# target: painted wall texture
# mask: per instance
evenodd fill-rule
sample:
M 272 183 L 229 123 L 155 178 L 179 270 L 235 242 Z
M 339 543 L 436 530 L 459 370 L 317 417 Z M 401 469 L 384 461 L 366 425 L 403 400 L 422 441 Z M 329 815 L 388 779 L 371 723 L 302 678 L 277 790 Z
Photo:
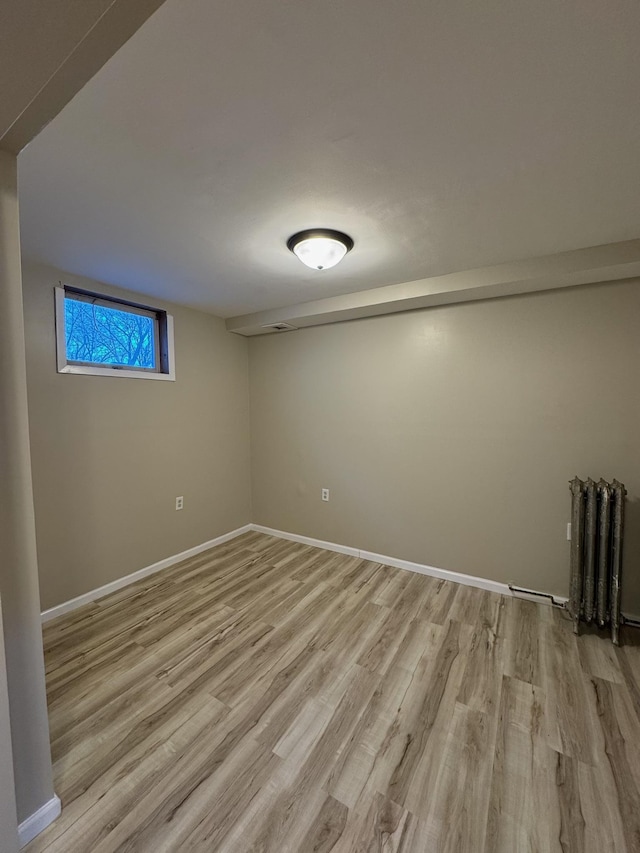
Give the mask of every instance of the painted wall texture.
M 26 265 L 24 279 L 31 431 L 42 606 L 49 607 L 237 527 L 249 521 L 413 561 L 562 595 L 568 590 L 569 479 L 575 475 L 621 479 L 629 489 L 623 605 L 627 612 L 640 614 L 640 456 L 638 452 L 640 335 L 640 281 L 604 284 L 427 310 L 250 339 L 229 335 L 216 317 L 171 305 L 176 324 L 177 383 L 61 375 L 55 369 L 52 288 L 61 280 L 110 293 L 112 289 L 44 267 Z M 185 511 L 173 510 L 176 495 L 185 495 Z M 320 501 L 321 487 L 331 488 L 330 503 Z
M 24 295 L 31 440 L 40 583 L 43 610 L 250 522 L 248 358 L 246 341 L 225 331 L 222 319 L 178 306 L 153 301 L 153 307 L 165 308 L 174 316 L 176 382 L 56 373 L 55 351 L 54 288 L 61 281 L 93 291 L 116 294 L 112 288 L 47 267 L 24 264 Z M 184 510 L 175 512 L 175 497 L 184 496 Z M 149 300 L 133 294 L 134 300 L 149 304 Z
M 574 475 L 621 479 L 629 490 L 623 606 L 629 612 L 640 614 L 640 281 L 626 281 L 426 310 L 250 339 L 253 520 L 261 524 L 425 564 L 558 594 L 568 593 L 569 553 L 565 527 L 570 517 L 569 479 Z M 320 501 L 321 487 L 331 488 L 330 503 Z
M 29 436 L 22 295 L 16 157 L 0 150 L 0 296 L 2 300 L 0 315 L 0 528 L 0 583 L 15 782 L 17 816 L 20 823 L 51 799 L 53 794 L 41 629 Z

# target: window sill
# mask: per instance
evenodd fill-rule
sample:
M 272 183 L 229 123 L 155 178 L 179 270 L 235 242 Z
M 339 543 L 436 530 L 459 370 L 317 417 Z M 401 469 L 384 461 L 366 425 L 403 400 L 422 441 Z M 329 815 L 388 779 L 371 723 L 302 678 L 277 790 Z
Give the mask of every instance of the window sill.
M 150 380 L 175 381 L 175 373 L 162 373 L 150 371 L 143 371 L 104 367 L 97 367 L 68 364 L 58 369 L 58 373 L 65 374 L 70 374 L 117 377 Z

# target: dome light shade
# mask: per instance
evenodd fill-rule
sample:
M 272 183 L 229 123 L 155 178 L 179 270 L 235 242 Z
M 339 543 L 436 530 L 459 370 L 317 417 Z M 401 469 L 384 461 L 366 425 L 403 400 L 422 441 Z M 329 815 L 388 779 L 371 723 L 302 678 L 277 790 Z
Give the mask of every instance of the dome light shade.
M 348 235 L 338 231 L 327 229 L 312 229 L 295 233 L 287 242 L 287 247 L 308 267 L 319 270 L 328 269 L 334 266 L 353 248 L 354 242 Z

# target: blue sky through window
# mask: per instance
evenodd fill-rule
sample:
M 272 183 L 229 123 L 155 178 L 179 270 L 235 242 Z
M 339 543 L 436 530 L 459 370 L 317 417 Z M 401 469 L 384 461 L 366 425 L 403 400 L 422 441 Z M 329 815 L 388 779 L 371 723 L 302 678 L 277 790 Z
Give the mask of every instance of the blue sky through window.
M 65 307 L 66 356 L 69 361 L 152 369 L 156 368 L 156 348 L 155 343 L 156 323 L 153 318 L 145 315 L 71 298 L 65 296 Z

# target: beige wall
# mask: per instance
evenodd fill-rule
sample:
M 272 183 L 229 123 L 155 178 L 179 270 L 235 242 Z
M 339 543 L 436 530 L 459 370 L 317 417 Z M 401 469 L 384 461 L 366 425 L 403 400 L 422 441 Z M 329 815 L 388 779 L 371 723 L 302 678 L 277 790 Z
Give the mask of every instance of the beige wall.
M 628 525 L 624 606 L 640 614 L 640 282 L 632 281 L 446 307 L 250 339 L 250 369 L 252 437 L 253 521 L 260 524 L 430 565 L 559 594 L 568 593 L 568 480 L 575 475 L 622 479 L 629 489 Z M 321 487 L 331 488 L 330 503 L 320 502 Z
M 42 266 L 25 264 L 23 273 L 31 440 L 41 598 L 43 610 L 250 522 L 250 493 L 247 341 L 226 332 L 222 320 L 207 314 L 151 300 L 155 306 L 167 308 L 175 320 L 176 382 L 60 374 L 56 373 L 53 288 L 60 281 L 111 294 L 115 289 Z M 185 510 L 175 512 L 175 496 L 184 495 Z
M 409 560 L 561 594 L 567 592 L 569 495 L 567 482 L 574 474 L 622 478 L 629 490 L 624 608 L 640 613 L 640 454 L 637 449 L 640 414 L 640 281 L 610 284 L 440 308 L 246 340 L 226 333 L 221 320 L 187 309 L 168 305 L 176 320 L 177 383 L 62 375 L 55 373 L 52 288 L 60 279 L 95 289 L 100 285 L 39 266 L 24 266 L 31 437 L 42 600 L 45 609 L 250 521 Z M 249 492 L 247 342 L 250 356 L 252 513 Z M 177 494 L 185 495 L 185 511 L 172 509 Z M 320 488 L 331 488 L 331 502 L 320 502 Z
M 44 673 L 29 440 L 24 328 L 23 321 L 16 157 L 0 151 L 0 347 L 0 588 L 7 673 L 18 821 L 23 821 L 53 797 L 53 790 Z

